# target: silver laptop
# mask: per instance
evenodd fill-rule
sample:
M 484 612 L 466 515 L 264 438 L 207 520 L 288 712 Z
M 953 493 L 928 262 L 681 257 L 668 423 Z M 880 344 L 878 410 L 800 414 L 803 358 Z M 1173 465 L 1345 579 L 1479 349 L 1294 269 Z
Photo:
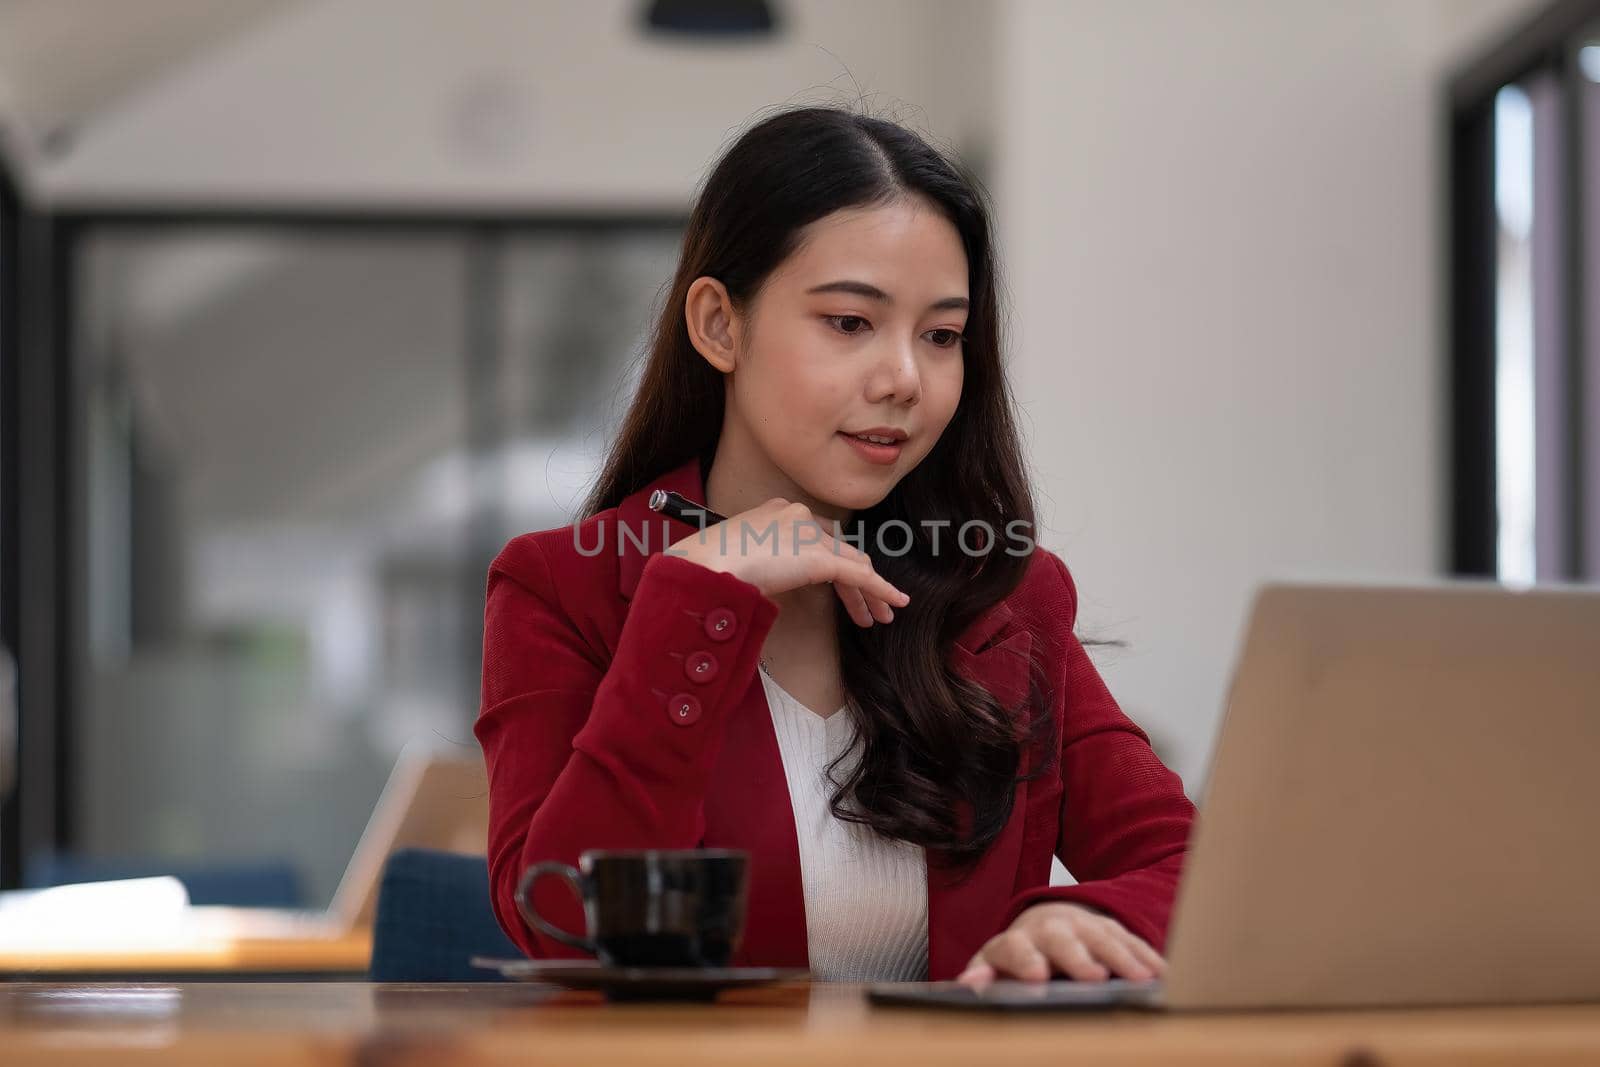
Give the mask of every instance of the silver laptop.
M 1271 582 L 1258 589 L 1170 924 L 1165 979 L 1153 981 L 997 980 L 980 992 L 954 982 L 874 984 L 867 992 L 874 1002 L 1017 1009 L 1136 1007 L 1163 1010 L 1496 1004 L 1600 1000 L 1600 673 L 1600 586 L 1510 586 L 1462 579 L 1387 586 Z

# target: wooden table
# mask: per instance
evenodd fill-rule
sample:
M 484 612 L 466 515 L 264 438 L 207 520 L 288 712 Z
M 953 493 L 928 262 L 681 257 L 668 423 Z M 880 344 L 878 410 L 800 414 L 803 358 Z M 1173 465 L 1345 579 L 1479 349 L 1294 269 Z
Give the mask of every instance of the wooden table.
M 372 939 L 370 930 L 363 929 L 340 937 L 318 938 L 225 938 L 157 949 L 119 950 L 94 949 L 68 950 L 0 950 L 0 978 L 52 980 L 154 976 L 170 981 L 182 976 L 197 980 L 204 976 L 228 977 L 309 976 L 317 973 L 364 978 L 369 966 Z
M 1600 1064 L 1600 1005 L 1302 1013 L 1255 1013 L 1167 1016 L 1135 1012 L 1034 1015 L 934 1011 L 869 1005 L 859 985 L 795 983 L 725 992 L 715 1004 L 607 1004 L 599 994 L 531 984 L 405 985 L 268 983 L 179 985 L 129 984 L 0 984 L 0 1063 L 359 1064 L 365 1065 L 508 1064 L 708 1065 L 897 1064 L 1003 1067 L 1027 1064 L 1316 1064 L 1331 1067 L 1375 1067 L 1379 1065 Z

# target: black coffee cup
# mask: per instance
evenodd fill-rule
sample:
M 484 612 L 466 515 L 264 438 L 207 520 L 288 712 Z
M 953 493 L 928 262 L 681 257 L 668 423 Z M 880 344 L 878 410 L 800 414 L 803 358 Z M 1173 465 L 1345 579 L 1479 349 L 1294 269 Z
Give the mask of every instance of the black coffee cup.
M 587 850 L 579 856 L 579 869 L 557 861 L 538 862 L 526 869 L 515 892 L 518 909 L 529 924 L 561 943 L 592 953 L 607 966 L 680 967 L 725 967 L 740 943 L 746 914 L 748 852 L 716 848 L 673 850 Z M 543 874 L 559 874 L 574 888 L 583 904 L 589 936 L 578 937 L 549 923 L 535 911 L 530 891 Z

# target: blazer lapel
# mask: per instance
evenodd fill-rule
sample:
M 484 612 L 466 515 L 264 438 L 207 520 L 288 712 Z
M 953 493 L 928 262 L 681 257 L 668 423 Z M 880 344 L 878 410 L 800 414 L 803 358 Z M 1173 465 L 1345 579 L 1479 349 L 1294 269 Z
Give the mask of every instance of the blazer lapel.
M 805 904 L 797 838 L 787 780 L 760 676 L 754 677 L 729 720 L 705 807 L 705 840 L 749 850 L 751 857 L 745 933 L 735 961 L 770 966 L 809 967 Z M 1012 898 L 1020 854 L 1027 783 L 1018 784 L 1013 817 L 968 878 L 957 885 L 949 871 L 945 851 L 927 849 L 929 978 L 953 977 L 995 930 Z M 1013 628 L 1013 612 L 1003 600 L 968 625 L 951 647 L 951 669 L 1012 705 L 1026 694 L 1031 634 Z M 694 526 L 649 510 L 648 497 L 655 488 L 673 490 L 695 501 L 705 500 L 698 459 L 692 459 L 621 501 L 618 513 L 620 543 L 619 593 L 630 601 L 649 556 L 693 532 Z M 962 826 L 970 823 L 971 805 L 962 802 Z
M 750 855 L 745 929 L 738 957 L 743 965 L 809 967 L 806 909 L 796 827 L 786 774 L 760 675 L 755 676 L 729 719 L 715 773 L 707 790 L 705 817 L 707 840 L 749 849 Z

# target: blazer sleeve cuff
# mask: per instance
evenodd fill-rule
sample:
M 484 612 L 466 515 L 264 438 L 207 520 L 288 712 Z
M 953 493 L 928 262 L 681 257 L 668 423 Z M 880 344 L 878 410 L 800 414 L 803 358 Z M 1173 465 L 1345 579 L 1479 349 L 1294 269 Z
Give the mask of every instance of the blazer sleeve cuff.
M 723 721 L 748 687 L 758 665 L 764 643 L 780 608 L 754 584 L 665 551 L 651 556 L 642 569 L 611 665 L 596 694 L 592 714 L 573 738 L 573 747 L 601 763 L 620 758 L 646 787 L 661 785 L 678 791 L 697 783 L 704 786 L 720 748 Z

